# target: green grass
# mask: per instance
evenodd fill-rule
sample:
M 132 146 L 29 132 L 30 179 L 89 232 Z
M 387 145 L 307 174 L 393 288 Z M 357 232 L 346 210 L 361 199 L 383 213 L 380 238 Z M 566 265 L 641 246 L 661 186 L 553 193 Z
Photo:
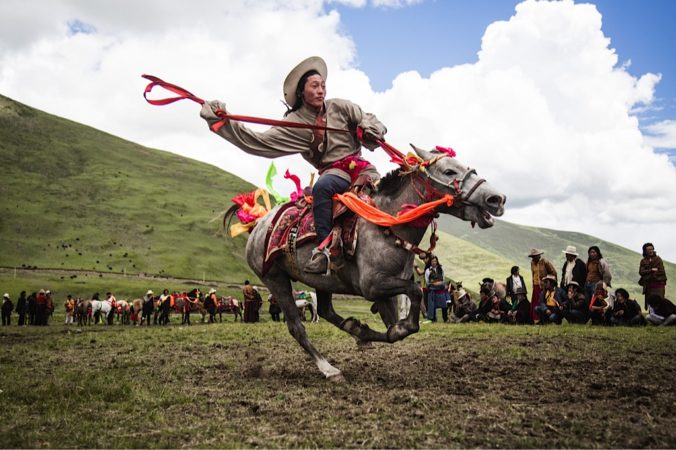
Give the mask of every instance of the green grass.
M 337 386 L 323 379 L 282 323 L 272 323 L 264 312 L 259 324 L 234 323 L 229 315 L 226 322 L 209 325 L 178 326 L 176 315 L 168 327 L 95 326 L 79 328 L 61 325 L 64 313 L 59 309 L 49 327 L 0 327 L 0 380 L 0 448 L 296 448 L 300 447 L 341 448 L 672 448 L 676 445 L 675 388 L 669 381 L 676 352 L 675 328 L 606 328 L 587 326 L 527 326 L 423 324 L 420 332 L 395 345 L 377 345 L 372 350 L 358 351 L 352 338 L 324 321 L 305 325 L 311 340 L 330 362 L 343 370 L 348 382 Z M 377 323 L 379 318 L 369 315 L 367 302 L 360 300 L 336 300 L 337 312 Z

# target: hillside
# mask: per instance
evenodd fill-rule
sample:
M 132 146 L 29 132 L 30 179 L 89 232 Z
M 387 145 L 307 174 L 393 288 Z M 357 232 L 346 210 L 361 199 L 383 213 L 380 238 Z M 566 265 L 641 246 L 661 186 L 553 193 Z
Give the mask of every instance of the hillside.
M 481 230 L 477 228 L 473 229 L 466 223 L 449 216 L 442 216 L 439 220 L 439 228 L 449 235 L 450 244 L 445 244 L 443 234 L 440 245 L 440 254 L 442 261 L 455 259 L 454 266 L 460 262 L 458 267 L 466 279 L 478 282 L 484 276 L 490 276 L 501 280 L 509 276 L 511 265 L 518 265 L 526 281 L 530 286 L 530 260 L 527 256 L 531 248 L 536 247 L 545 251 L 544 256 L 552 262 L 559 272 L 564 264 L 565 258 L 562 252 L 568 245 L 576 246 L 581 259 L 585 262 L 587 249 L 593 245 L 598 245 L 609 264 L 613 275 L 613 287 L 623 287 L 636 296 L 642 295 L 638 283 L 638 267 L 641 257 L 640 253 L 586 234 L 518 225 L 498 220 L 493 228 Z M 676 299 L 676 264 L 665 261 L 665 268 L 669 279 L 667 297 Z M 500 261 L 503 265 L 497 270 L 496 264 L 484 264 L 486 252 L 492 256 L 492 261 Z M 466 270 L 471 267 L 471 271 Z
M 147 148 L 77 123 L 53 116 L 0 96 L 0 165 L 3 175 L 0 191 L 0 267 L 27 267 L 81 269 L 132 274 L 144 273 L 175 277 L 239 282 L 253 276 L 244 260 L 245 238 L 224 239 L 218 213 L 230 206 L 230 200 L 235 194 L 253 189 L 252 185 L 216 167 L 167 152 Z M 482 277 L 506 278 L 512 265 L 519 265 L 525 278 L 530 283 L 528 252 L 532 246 L 541 248 L 559 271 L 564 261 L 562 250 L 571 243 L 584 253 L 590 245 L 599 245 L 614 273 L 614 286 L 627 288 L 634 296 L 639 294 L 637 269 L 640 258 L 638 253 L 588 235 L 523 226 L 497 221 L 495 227 L 486 230 L 472 229 L 468 223 L 444 215 L 439 221 L 442 232 L 437 252 L 449 276 L 475 291 Z M 666 263 L 669 282 L 668 296 L 676 299 L 676 264 Z
M 240 281 L 252 275 L 243 258 L 245 239 L 223 239 L 217 214 L 229 206 L 232 195 L 254 188 L 250 184 L 213 166 L 162 151 L 147 148 L 80 124 L 47 114 L 0 96 L 0 163 L 3 171 L 0 198 L 0 266 L 13 267 L 29 266 L 83 269 L 132 273 L 150 273 L 185 277 Z

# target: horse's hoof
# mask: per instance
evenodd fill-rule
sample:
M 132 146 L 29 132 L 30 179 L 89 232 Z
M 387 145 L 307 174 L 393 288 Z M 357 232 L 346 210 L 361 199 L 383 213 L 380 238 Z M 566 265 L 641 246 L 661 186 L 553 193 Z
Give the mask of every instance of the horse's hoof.
M 332 375 L 328 376 L 327 379 L 333 383 L 340 384 L 345 383 L 346 381 L 345 377 L 339 371 L 339 373 Z

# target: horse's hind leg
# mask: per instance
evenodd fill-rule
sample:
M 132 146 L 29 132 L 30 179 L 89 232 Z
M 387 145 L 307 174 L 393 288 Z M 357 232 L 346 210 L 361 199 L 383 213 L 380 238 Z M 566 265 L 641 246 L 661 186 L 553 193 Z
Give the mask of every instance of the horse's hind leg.
M 330 364 L 314 347 L 310 342 L 307 336 L 305 328 L 301 322 L 299 312 L 293 297 L 292 288 L 289 278 L 282 274 L 275 276 L 268 275 L 262 279 L 263 281 L 277 299 L 284 313 L 290 334 L 294 337 L 307 353 L 312 357 L 321 373 L 330 380 L 336 382 L 343 382 L 344 378 L 340 370 Z

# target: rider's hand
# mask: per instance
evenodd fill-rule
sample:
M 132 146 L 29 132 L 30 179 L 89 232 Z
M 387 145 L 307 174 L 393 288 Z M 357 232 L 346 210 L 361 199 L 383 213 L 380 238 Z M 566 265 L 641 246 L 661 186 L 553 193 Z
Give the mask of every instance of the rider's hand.
M 221 120 L 221 118 L 216 115 L 216 111 L 221 110 L 226 111 L 226 107 L 224 103 L 218 100 L 212 100 L 204 103 L 200 112 L 200 116 L 204 119 L 210 122 L 215 121 Z

